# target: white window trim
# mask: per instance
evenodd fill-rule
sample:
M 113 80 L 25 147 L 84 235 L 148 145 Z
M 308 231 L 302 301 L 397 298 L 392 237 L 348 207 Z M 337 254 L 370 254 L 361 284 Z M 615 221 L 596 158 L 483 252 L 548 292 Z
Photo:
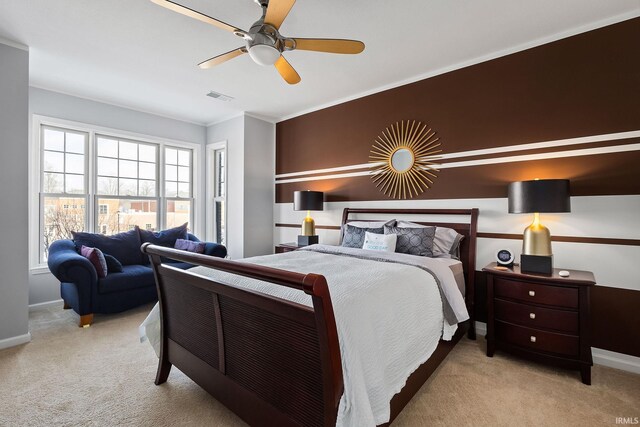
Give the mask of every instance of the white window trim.
M 215 206 L 214 202 L 215 192 L 215 151 L 221 149 L 225 150 L 225 202 L 224 213 L 226 222 L 225 225 L 225 230 L 227 238 L 226 247 L 229 248 L 230 243 L 228 237 L 229 224 L 228 209 L 228 193 L 227 189 L 228 183 L 228 159 L 227 140 L 219 142 L 209 143 L 206 147 L 206 200 L 206 228 L 207 232 L 206 236 L 208 241 L 215 241 Z
M 116 138 L 131 139 L 135 141 L 160 145 L 159 152 L 159 188 L 161 192 L 160 203 L 165 203 L 164 190 L 164 146 L 172 146 L 178 148 L 185 148 L 193 150 L 192 169 L 193 225 L 192 232 L 197 236 L 203 236 L 206 228 L 203 220 L 205 216 L 204 207 L 206 203 L 198 203 L 205 195 L 205 189 L 200 162 L 203 149 L 202 144 L 165 138 L 85 123 L 33 114 L 32 119 L 31 134 L 29 140 L 29 257 L 30 271 L 35 274 L 48 273 L 48 267 L 39 261 L 40 231 L 40 192 L 41 188 L 40 175 L 42 137 L 41 126 L 53 126 L 88 133 L 89 137 L 87 153 L 87 188 L 88 194 L 95 194 L 95 185 L 96 179 L 94 158 L 96 154 L 94 141 L 96 134 L 105 134 Z M 95 203 L 87 203 L 86 212 L 90 229 L 95 229 L 97 216 Z M 165 218 L 160 218 L 159 224 L 164 224 Z

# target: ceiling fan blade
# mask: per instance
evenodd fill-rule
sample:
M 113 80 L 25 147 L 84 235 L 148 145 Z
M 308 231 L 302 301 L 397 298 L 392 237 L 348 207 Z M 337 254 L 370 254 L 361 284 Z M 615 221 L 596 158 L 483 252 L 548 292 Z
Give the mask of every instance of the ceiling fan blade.
M 286 82 L 293 85 L 298 83 L 302 80 L 299 75 L 296 71 L 282 55 L 281 55 L 274 65 L 280 74 Z
M 355 40 L 333 39 L 319 39 L 299 38 L 295 38 L 295 50 L 303 50 L 325 52 L 343 54 L 356 54 L 360 53 L 364 50 L 365 46 L 363 42 Z
M 296 0 L 269 0 L 267 11 L 265 17 L 264 22 L 273 26 L 277 29 L 279 29 L 282 23 L 290 11 L 294 4 Z
M 244 33 L 246 32 L 236 27 L 194 10 L 170 0 L 150 0 L 154 3 L 173 11 L 198 20 L 215 26 L 221 29 L 232 32 L 240 32 Z
M 247 52 L 246 48 L 243 47 L 236 49 L 220 55 L 211 58 L 197 65 L 202 69 L 208 69 L 234 58 Z

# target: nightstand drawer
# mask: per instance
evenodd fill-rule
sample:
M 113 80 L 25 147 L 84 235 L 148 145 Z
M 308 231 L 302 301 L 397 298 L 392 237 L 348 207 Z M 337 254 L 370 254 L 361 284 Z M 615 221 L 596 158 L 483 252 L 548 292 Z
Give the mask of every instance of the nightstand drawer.
M 496 297 L 513 299 L 525 302 L 577 309 L 579 305 L 579 297 L 578 289 L 572 288 L 548 285 L 516 281 L 495 277 L 494 280 L 494 292 Z
M 539 307 L 518 303 L 496 299 L 494 308 L 495 312 L 495 319 L 530 327 L 535 328 L 550 329 L 578 335 L 579 329 L 579 316 L 578 312 Z
M 539 351 L 547 352 L 574 357 L 578 357 L 579 353 L 579 337 L 575 336 L 549 332 L 534 329 L 503 322 L 495 321 L 495 328 L 496 338 L 500 341 Z

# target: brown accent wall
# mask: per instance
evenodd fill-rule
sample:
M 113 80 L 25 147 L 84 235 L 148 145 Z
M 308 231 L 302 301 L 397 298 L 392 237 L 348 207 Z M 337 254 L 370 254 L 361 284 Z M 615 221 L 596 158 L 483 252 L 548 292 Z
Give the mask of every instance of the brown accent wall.
M 630 20 L 358 99 L 278 123 L 276 127 L 276 173 L 281 174 L 367 163 L 370 148 L 375 138 L 390 124 L 406 119 L 424 122 L 438 132 L 444 153 L 450 153 L 570 138 L 640 130 L 640 17 Z M 570 178 L 574 196 L 640 194 L 640 151 L 634 151 L 442 169 L 432 188 L 418 198 L 427 199 L 506 197 L 507 182 L 536 178 Z M 640 357 L 639 301 L 640 292 L 596 285 L 592 295 L 593 346 Z M 359 201 L 387 199 L 372 183 L 368 176 L 276 184 L 276 203 L 291 203 L 293 191 L 307 189 L 325 191 L 327 201 Z M 590 148 L 598 148 L 640 143 L 640 138 L 635 138 L 509 153 L 494 154 L 447 160 L 452 162 Z M 478 320 L 485 320 L 484 299 L 484 273 L 477 272 L 477 300 Z M 622 244 L 638 245 L 636 240 L 625 240 Z
M 438 132 L 444 153 L 449 153 L 561 139 L 638 130 L 640 123 L 640 17 L 627 21 L 358 99 L 278 123 L 276 129 L 276 174 L 367 163 L 371 144 L 384 128 L 397 121 L 410 119 L 424 122 Z M 572 195 L 640 194 L 640 150 L 617 153 L 444 169 L 440 171 L 432 188 L 418 197 L 424 199 L 498 197 L 506 197 L 506 183 L 517 180 L 540 178 L 568 178 L 572 180 Z M 294 190 L 309 189 L 326 191 L 328 201 L 364 200 L 380 200 L 388 198 L 375 188 L 369 177 L 357 177 L 289 183 L 276 185 L 276 202 L 290 202 Z M 497 155 L 504 156 L 639 143 L 634 139 Z

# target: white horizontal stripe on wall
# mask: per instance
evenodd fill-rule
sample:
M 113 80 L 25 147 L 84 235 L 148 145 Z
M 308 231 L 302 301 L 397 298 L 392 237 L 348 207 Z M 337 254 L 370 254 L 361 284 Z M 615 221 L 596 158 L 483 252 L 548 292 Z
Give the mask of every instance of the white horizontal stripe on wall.
M 640 231 L 637 226 L 637 218 L 640 213 L 640 196 L 595 196 L 571 197 L 572 212 L 563 214 L 543 214 L 540 221 L 549 228 L 552 235 L 632 239 L 640 239 Z M 507 198 L 491 199 L 412 200 L 394 201 L 335 202 L 325 203 L 325 210 L 311 213 L 317 225 L 339 225 L 344 207 L 362 208 L 479 208 L 478 232 L 521 234 L 533 218 L 529 214 L 508 214 Z M 640 257 L 640 247 L 615 245 L 562 242 L 553 242 L 554 266 L 564 268 L 593 271 L 599 285 L 640 290 L 640 284 L 633 268 Z M 522 244 L 521 240 L 478 238 L 476 269 L 481 270 L 483 266 L 494 260 L 496 251 L 505 248 L 512 250 L 519 260 Z M 273 205 L 275 223 L 300 224 L 306 212 L 294 211 L 292 203 L 281 203 Z M 274 244 L 296 241 L 300 229 L 287 227 L 274 227 Z M 338 244 L 340 231 L 317 229 L 321 244 Z M 456 221 L 461 217 L 429 216 L 432 221 Z M 359 218 L 380 219 L 381 215 L 366 215 Z M 407 219 L 420 220 L 420 216 L 408 215 Z
M 494 154 L 510 153 L 520 151 L 568 146 L 573 145 L 620 140 L 640 137 L 640 130 L 632 131 L 541 142 L 483 149 L 452 153 L 446 153 L 433 158 L 439 160 Z M 558 158 L 640 150 L 640 144 L 613 146 L 579 150 L 569 150 L 551 153 L 534 154 L 459 162 L 453 162 L 437 165 L 436 168 L 464 167 L 488 164 L 535 160 L 550 158 Z M 295 172 L 276 175 L 276 184 L 352 177 L 370 175 L 370 169 L 380 166 L 383 162 L 376 162 L 337 167 Z M 305 175 L 330 174 L 337 172 L 343 172 L 361 169 L 365 171 L 320 176 L 304 177 Z
M 552 159 L 614 153 L 636 151 L 640 151 L 640 144 L 629 144 L 625 145 L 611 146 L 587 149 L 552 152 L 544 153 L 502 157 L 466 161 L 454 162 L 440 164 L 434 163 L 433 166 L 436 170 L 441 169 L 461 167 L 479 166 L 483 165 L 529 161 Z M 326 175 L 298 178 L 294 178 L 276 181 L 275 184 L 334 179 L 371 175 L 370 169 L 365 171 L 330 175 Z

